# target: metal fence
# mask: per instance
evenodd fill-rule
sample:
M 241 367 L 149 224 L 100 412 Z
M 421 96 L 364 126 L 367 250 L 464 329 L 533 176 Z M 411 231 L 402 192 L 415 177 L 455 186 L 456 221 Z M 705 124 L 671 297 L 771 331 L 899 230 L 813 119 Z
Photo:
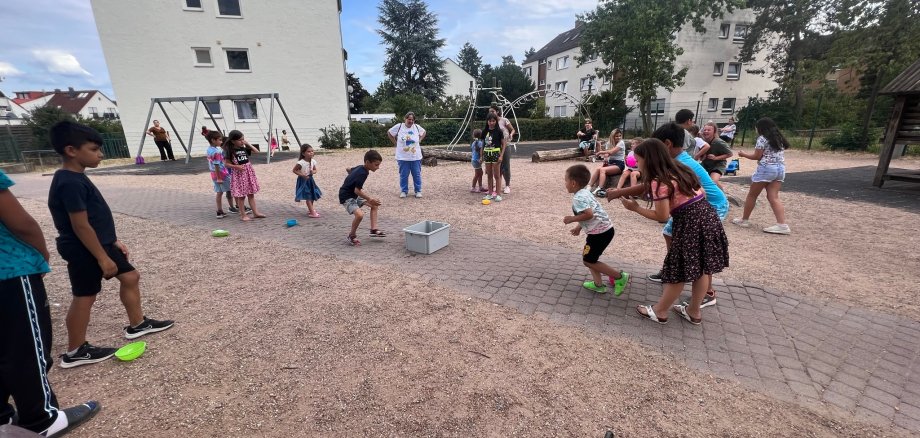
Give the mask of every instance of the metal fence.
M 28 161 L 32 161 L 38 156 L 47 156 L 49 152 L 54 153 L 50 149 L 50 145 L 38 145 L 33 143 L 31 135 L 23 136 L 21 132 L 13 135 L 8 134 L 5 132 L 0 132 L 0 162 L 5 163 L 20 163 Z M 131 156 L 124 134 L 102 133 L 103 143 L 102 148 L 105 159 L 118 158 L 130 158 Z

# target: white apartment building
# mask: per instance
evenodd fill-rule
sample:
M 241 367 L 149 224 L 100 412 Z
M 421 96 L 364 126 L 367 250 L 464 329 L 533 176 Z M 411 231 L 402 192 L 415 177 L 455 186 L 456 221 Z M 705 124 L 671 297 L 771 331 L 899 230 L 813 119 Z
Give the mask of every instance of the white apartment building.
M 753 10 L 738 10 L 722 18 L 706 22 L 706 33 L 698 33 L 690 26 L 677 33 L 676 42 L 685 52 L 677 58 L 676 68 L 689 67 L 683 85 L 670 92 L 660 89 L 650 108 L 653 122 L 659 125 L 671 120 L 679 109 L 686 108 L 695 111 L 699 123 L 712 120 L 723 124 L 753 97 L 763 97 L 778 85 L 771 77 L 771 70 L 764 53 L 759 54 L 754 62 L 743 64 L 736 61 L 745 34 L 754 17 Z M 574 28 L 560 34 L 523 63 L 523 71 L 532 78 L 538 88 L 565 92 L 578 99 L 589 91 L 595 94 L 610 88 L 609 82 L 598 78 L 595 69 L 605 67 L 601 60 L 593 60 L 579 66 L 576 59 L 580 54 L 580 39 L 584 30 L 583 23 L 577 22 Z M 549 96 L 546 100 L 548 116 L 561 117 L 577 115 L 575 106 L 566 100 Z M 638 109 L 628 115 L 625 124 L 627 129 L 641 128 L 642 124 Z M 627 99 L 627 105 L 635 106 L 637 102 Z
M 239 95 L 277 93 L 301 141 L 316 145 L 321 129 L 331 125 L 348 126 L 348 105 L 340 19 L 341 1 L 265 0 L 90 0 L 129 146 L 134 151 L 148 127 L 145 123 L 152 98 Z M 207 106 L 215 116 L 221 131 L 240 130 L 251 142 L 266 145 L 271 99 L 209 102 Z M 192 126 L 215 128 L 201 106 L 196 120 L 192 120 L 192 103 L 163 103 L 178 132 L 173 132 L 173 148 L 181 155 L 177 135 L 187 143 Z M 290 131 L 279 108 L 275 104 L 273 127 Z M 200 135 L 195 135 L 193 153 L 202 154 L 207 146 Z M 173 131 L 157 107 L 151 116 Z M 144 155 L 157 155 L 157 150 L 149 140 L 144 146 Z
M 447 82 L 444 89 L 444 96 L 458 96 L 468 97 L 470 94 L 470 83 L 475 82 L 475 78 L 463 69 L 453 60 L 449 58 L 445 58 L 443 62 L 443 66 L 447 74 Z

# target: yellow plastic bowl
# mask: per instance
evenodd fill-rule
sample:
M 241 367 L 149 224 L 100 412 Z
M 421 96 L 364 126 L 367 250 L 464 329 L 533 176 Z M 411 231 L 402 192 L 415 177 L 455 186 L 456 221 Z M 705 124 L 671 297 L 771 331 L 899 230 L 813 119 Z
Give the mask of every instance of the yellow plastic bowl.
M 120 360 L 125 361 L 131 361 L 141 356 L 144 352 L 146 348 L 146 342 L 142 341 L 127 344 L 122 347 L 115 352 L 115 356 Z
M 483 199 L 485 200 L 482 200 L 482 205 L 490 205 L 491 201 L 487 199 Z

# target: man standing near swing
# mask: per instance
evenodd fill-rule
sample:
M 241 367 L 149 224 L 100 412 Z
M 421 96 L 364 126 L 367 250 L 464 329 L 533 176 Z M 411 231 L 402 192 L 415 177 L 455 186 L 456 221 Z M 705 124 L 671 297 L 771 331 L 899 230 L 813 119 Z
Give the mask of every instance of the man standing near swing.
M 170 141 L 170 137 L 169 132 L 160 126 L 160 122 L 157 120 L 153 120 L 154 126 L 150 128 L 146 131 L 146 135 L 154 136 L 154 141 L 160 153 L 161 161 L 166 161 L 168 156 L 169 160 L 174 161 L 176 160 L 174 156 Z

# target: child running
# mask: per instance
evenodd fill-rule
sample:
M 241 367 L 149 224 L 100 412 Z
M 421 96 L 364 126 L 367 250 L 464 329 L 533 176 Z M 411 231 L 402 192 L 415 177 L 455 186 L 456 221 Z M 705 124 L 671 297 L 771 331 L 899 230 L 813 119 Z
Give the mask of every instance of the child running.
M 112 212 L 100 192 L 85 173 L 86 168 L 96 168 L 104 157 L 101 148 L 103 141 L 99 133 L 86 125 L 63 121 L 53 126 L 49 132 L 52 146 L 63 158 L 62 168 L 56 171 L 50 185 L 48 204 L 55 226 L 58 231 L 57 250 L 67 264 L 73 297 L 66 319 L 68 338 L 68 352 L 61 356 L 60 367 L 67 368 L 108 360 L 117 349 L 93 346 L 86 339 L 91 311 L 97 295 L 102 289 L 102 279 L 117 278 L 120 284 L 120 297 L 130 324 L 124 328 L 124 338 L 131 339 L 168 329 L 175 323 L 169 320 L 160 321 L 147 318 L 142 311 L 139 282 L 140 275 L 128 260 L 128 249 L 117 237 Z
M 698 325 L 702 322 L 701 304 L 709 288 L 712 274 L 720 272 L 729 264 L 728 241 L 717 212 L 709 202 L 693 171 L 673 159 L 664 143 L 657 139 L 648 139 L 635 149 L 635 156 L 643 175 L 642 182 L 646 195 L 650 196 L 653 209 L 643 208 L 634 200 L 622 199 L 623 207 L 660 223 L 672 218 L 671 242 L 660 274 L 664 292 L 656 304 L 638 306 L 637 311 L 641 316 L 662 324 L 667 323 L 667 312 L 679 297 L 685 282 L 692 282 L 692 295 L 689 303 L 673 306 L 674 311 L 692 324 Z
M 767 233 L 785 235 L 791 234 L 791 230 L 786 221 L 784 207 L 779 198 L 779 194 L 785 175 L 784 150 L 789 148 L 789 144 L 773 120 L 765 117 L 755 122 L 755 127 L 759 135 L 756 142 L 754 152 L 749 154 L 739 150 L 739 156 L 753 160 L 758 160 L 758 166 L 752 177 L 752 182 L 743 209 L 743 217 L 733 219 L 732 223 L 744 228 L 751 227 L 749 220 L 757 199 L 762 191 L 766 189 L 767 197 L 777 222 L 775 225 L 762 229 Z
M 473 134 L 473 141 L 471 144 L 471 152 L 472 154 L 471 163 L 474 170 L 474 174 L 470 191 L 472 193 L 480 193 L 485 191 L 482 184 L 483 171 L 482 168 L 482 152 L 483 148 L 482 133 L 482 129 L 474 129 Z
M 300 151 L 300 158 L 291 171 L 298 176 L 295 188 L 295 202 L 305 201 L 308 209 L 308 217 L 313 218 L 319 218 L 320 214 L 314 209 L 314 201 L 320 199 L 322 194 L 315 181 L 314 175 L 317 173 L 317 166 L 314 158 L 314 150 L 312 146 L 308 144 L 302 144 Z
M 357 230 L 363 218 L 364 214 L 360 207 L 366 204 L 370 206 L 371 226 L 370 237 L 385 237 L 387 233 L 377 228 L 377 222 L 378 210 L 381 202 L 363 190 L 363 186 L 370 173 L 378 170 L 382 162 L 382 158 L 378 151 L 372 149 L 365 153 L 363 165 L 348 169 L 349 173 L 339 191 L 339 200 L 349 214 L 354 216 L 347 240 L 353 247 L 361 244 L 357 237 Z
M 206 152 L 210 174 L 216 195 L 215 200 L 217 209 L 216 216 L 219 220 L 227 216 L 222 207 L 222 198 L 225 192 L 228 202 L 228 209 L 235 210 L 232 196 L 231 195 L 231 178 L 229 170 L 225 167 L 225 159 L 221 145 L 223 138 L 222 134 L 217 131 L 209 131 L 204 135 L 210 144 Z
M 255 202 L 255 195 L 260 189 L 259 184 L 249 158 L 250 153 L 258 153 L 258 150 L 246 141 L 241 131 L 232 129 L 228 135 L 223 145 L 225 157 L 225 166 L 231 169 L 231 192 L 236 201 L 238 207 L 244 205 L 244 199 L 248 198 L 249 205 L 255 218 L 265 218 L 266 216 L 260 213 Z M 244 209 L 238 209 L 241 221 L 251 221 Z
M 615 233 L 613 225 L 608 215 L 590 192 L 586 189 L 591 173 L 585 165 L 580 164 L 569 167 L 566 171 L 564 180 L 567 191 L 574 194 L 572 202 L 572 210 L 574 215 L 563 217 L 563 224 L 578 222 L 578 226 L 569 230 L 573 236 L 578 236 L 584 228 L 586 235 L 586 241 L 583 251 L 583 263 L 590 270 L 593 280 L 584 282 L 583 287 L 597 293 L 606 293 L 607 289 L 601 277 L 601 273 L 607 274 L 609 283 L 614 286 L 614 293 L 617 297 L 622 294 L 629 281 L 629 274 L 598 261 L 600 256 L 613 239 Z

